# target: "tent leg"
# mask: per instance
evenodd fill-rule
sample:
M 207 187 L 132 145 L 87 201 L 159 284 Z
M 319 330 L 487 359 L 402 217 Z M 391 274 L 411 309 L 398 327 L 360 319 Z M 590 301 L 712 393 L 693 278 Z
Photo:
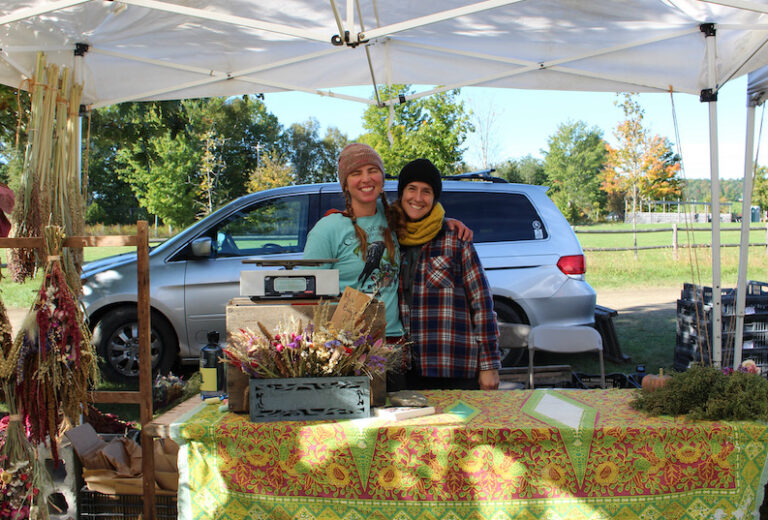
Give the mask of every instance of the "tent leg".
M 751 219 L 751 206 L 753 183 L 753 161 L 754 145 L 755 105 L 749 104 L 747 112 L 746 145 L 745 152 L 742 214 L 739 264 L 736 299 L 736 319 L 734 347 L 733 368 L 735 369 L 741 364 L 742 358 L 743 332 L 745 303 L 746 297 L 746 283 L 748 272 L 749 234 Z
M 720 367 L 722 363 L 722 312 L 721 289 L 721 258 L 720 235 L 720 194 L 719 171 L 719 159 L 717 125 L 717 110 L 716 106 L 717 96 L 716 41 L 716 30 L 714 24 L 702 24 L 701 29 L 705 36 L 706 48 L 706 56 L 708 64 L 708 81 L 712 88 L 702 91 L 701 99 L 709 104 L 709 123 L 711 190 L 711 228 L 712 280 L 712 325 L 711 358 L 713 366 Z

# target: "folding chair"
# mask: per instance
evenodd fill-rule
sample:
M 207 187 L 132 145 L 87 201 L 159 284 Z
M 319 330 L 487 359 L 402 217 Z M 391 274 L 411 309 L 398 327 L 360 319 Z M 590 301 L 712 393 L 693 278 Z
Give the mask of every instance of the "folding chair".
M 534 357 L 535 351 L 542 351 L 567 354 L 594 351 L 598 351 L 600 363 L 601 388 L 606 388 L 602 340 L 600 334 L 593 328 L 586 326 L 558 326 L 540 325 L 532 328 L 529 335 L 528 342 L 529 361 L 528 376 L 529 388 L 534 389 Z

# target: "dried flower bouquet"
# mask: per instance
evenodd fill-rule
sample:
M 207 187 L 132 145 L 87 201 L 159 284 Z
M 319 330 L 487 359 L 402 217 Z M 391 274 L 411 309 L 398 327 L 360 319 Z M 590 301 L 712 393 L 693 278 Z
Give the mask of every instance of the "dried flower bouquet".
M 257 322 L 258 332 L 245 328 L 233 332 L 224 351 L 226 362 L 235 366 L 252 378 L 287 378 L 365 375 L 372 377 L 396 365 L 399 355 L 381 339 L 373 339 L 368 327 L 358 325 L 365 308 L 352 316 L 339 327 L 333 326 L 330 319 L 331 307 L 327 304 L 317 305 L 312 321 L 305 326 L 300 322 L 281 324 L 272 332 L 263 325 Z

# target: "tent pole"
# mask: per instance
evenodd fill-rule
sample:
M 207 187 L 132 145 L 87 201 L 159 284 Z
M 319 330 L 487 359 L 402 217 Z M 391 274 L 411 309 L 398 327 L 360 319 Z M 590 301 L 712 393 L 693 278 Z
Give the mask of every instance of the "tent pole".
M 753 183 L 753 164 L 754 142 L 755 108 L 754 104 L 749 103 L 747 111 L 746 144 L 745 151 L 742 214 L 739 266 L 736 298 L 736 324 L 734 346 L 733 368 L 736 369 L 741 364 L 742 358 L 743 332 L 745 303 L 746 299 L 746 283 L 748 268 L 749 238 L 749 232 L 751 220 L 751 206 Z
M 722 313 L 721 290 L 720 217 L 720 202 L 719 165 L 716 101 L 709 101 L 709 108 L 711 190 L 711 223 L 712 245 L 711 249 L 712 257 L 712 295 L 712 359 L 713 365 L 717 367 L 721 366 L 722 356 Z
M 720 367 L 722 363 L 722 315 L 721 282 L 720 217 L 720 197 L 717 119 L 717 110 L 716 106 L 717 96 L 716 41 L 716 29 L 714 24 L 708 23 L 700 26 L 701 31 L 705 34 L 706 50 L 706 55 L 708 66 L 708 81 L 712 88 L 703 90 L 700 98 L 702 102 L 707 102 L 709 107 L 709 129 L 711 192 L 711 213 L 712 293 L 712 317 L 711 360 L 713 366 Z

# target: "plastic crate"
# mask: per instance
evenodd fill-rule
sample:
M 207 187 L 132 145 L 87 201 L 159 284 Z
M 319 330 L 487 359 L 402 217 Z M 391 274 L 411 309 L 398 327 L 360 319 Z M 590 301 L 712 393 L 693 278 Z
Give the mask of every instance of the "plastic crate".
M 79 501 L 80 519 L 117 520 L 121 520 L 140 517 L 143 513 L 143 507 L 144 499 L 142 495 L 109 495 L 91 491 L 86 488 L 82 488 L 79 493 Z M 175 520 L 177 516 L 177 500 L 175 495 L 155 495 L 155 516 L 159 519 Z
M 635 380 L 634 375 L 621 373 L 610 373 L 605 375 L 606 388 L 640 388 L 640 384 Z M 588 374 L 573 372 L 572 375 L 573 380 L 572 383 L 575 388 L 588 389 L 600 388 L 601 379 L 599 374 Z
M 768 283 L 753 281 L 748 281 L 746 288 L 745 304 L 747 308 L 751 308 L 758 312 L 768 312 Z M 704 311 L 711 311 L 713 291 L 711 287 L 699 286 L 694 284 L 684 283 L 680 301 L 701 305 Z M 736 300 L 736 290 L 733 288 L 722 288 L 721 293 L 722 315 L 731 315 L 735 314 Z M 680 312 L 680 307 L 678 304 L 678 312 Z

